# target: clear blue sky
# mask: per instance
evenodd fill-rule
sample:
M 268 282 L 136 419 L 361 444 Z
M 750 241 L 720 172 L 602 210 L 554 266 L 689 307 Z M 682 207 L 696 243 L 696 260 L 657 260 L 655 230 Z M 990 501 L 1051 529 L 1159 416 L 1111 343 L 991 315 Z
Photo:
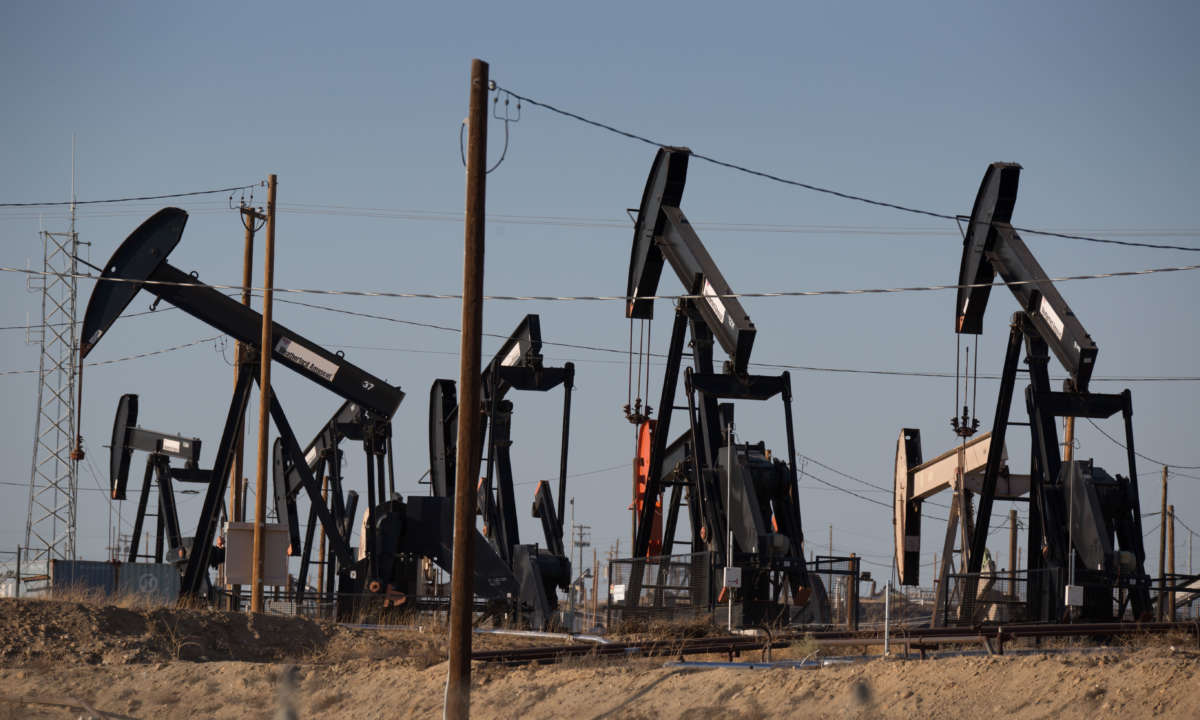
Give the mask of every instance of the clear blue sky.
M 825 4 L 638 4 L 444 5 L 211 4 L 7 2 L 0 9 L 0 202 L 69 199 L 71 135 L 78 136 L 76 188 L 81 200 L 249 184 L 277 172 L 280 207 L 276 280 L 279 286 L 457 293 L 461 275 L 462 222 L 412 215 L 461 212 L 465 195 L 457 132 L 466 110 L 470 58 L 483 57 L 501 86 L 654 138 L 807 182 L 942 212 L 967 213 L 988 162 L 1017 161 L 1025 166 L 1014 220 L 1022 225 L 1200 246 L 1196 135 L 1200 62 L 1193 33 L 1200 15 L 1195 3 Z M 506 160 L 488 179 L 488 293 L 621 294 L 632 235 L 624 209 L 638 205 L 653 149 L 528 106 L 512 131 Z M 694 161 L 682 205 L 736 291 L 860 288 L 955 282 L 961 243 L 952 224 L 817 195 Z M 948 371 L 955 365 L 951 291 L 899 295 L 745 300 L 759 331 L 755 360 L 817 366 Z M 953 385 L 949 380 L 793 372 L 798 451 L 860 478 L 890 488 L 895 438 L 902 426 L 922 428 L 927 456 L 952 446 Z M 1060 288 L 1100 347 L 1096 376 L 1197 375 L 1196 273 L 1066 283 Z M 82 432 L 103 486 L 107 444 L 118 395 L 140 393 L 143 426 L 200 436 L 210 464 L 227 404 L 233 369 L 211 344 L 86 371 Z M 279 305 L 276 318 L 407 391 L 395 421 L 398 483 L 407 495 L 427 466 L 426 411 L 430 381 L 457 375 L 456 334 Z M 619 537 L 626 548 L 632 428 L 621 417 L 627 383 L 623 356 L 549 347 L 547 358 L 578 364 L 571 471 L 623 467 L 571 481 L 577 514 L 603 552 Z M 806 479 L 800 484 L 810 550 L 824 552 L 831 523 L 837 552 L 857 551 L 885 576 L 891 555 L 891 511 Z M 1132 383 L 1139 450 L 1170 463 L 1200 465 L 1196 436 L 1200 383 Z M 491 302 L 485 309 L 486 330 L 507 334 L 527 311 L 541 313 L 545 340 L 626 348 L 628 328 L 620 303 Z M 36 383 L 33 375 L 0 376 L 6 411 L 0 423 L 0 451 L 7 460 L 0 548 L 23 539 Z M 193 217 L 172 262 L 214 284 L 240 281 L 240 223 L 220 196 L 180 201 Z M 1189 264 L 1197 255 L 1026 237 L 1048 273 L 1064 275 Z M 555 475 L 560 397 L 516 397 L 514 464 L 521 483 Z M 181 312 L 121 320 L 92 356 L 102 361 L 217 334 Z M 161 202 L 81 209 L 78 230 L 98 263 Z M 283 297 L 454 327 L 460 312 L 456 301 Z M 282 368 L 274 375 L 296 429 L 307 438 L 340 401 Z M 0 265 L 40 264 L 39 212 L 1 210 Z M 79 546 L 84 557 L 103 558 L 109 507 L 89 471 L 81 474 Z M 981 370 L 998 371 L 1013 299 L 994 292 L 981 344 Z M 739 407 L 740 436 L 784 449 L 779 406 Z M 38 318 L 38 300 L 18 274 L 0 277 L 3 326 Z M 1121 450 L 1084 424 L 1078 451 L 1113 472 L 1125 472 Z M 0 332 L 0 369 L 33 368 L 37 355 L 18 331 Z M 1200 480 L 1178 477 L 1171 492 L 1182 519 L 1200 530 Z M 1158 466 L 1142 461 L 1143 505 L 1158 505 Z M 889 504 L 890 496 L 810 465 L 811 473 Z M 402 218 L 328 213 L 330 205 L 404 211 Z M 787 232 L 705 229 L 704 223 L 781 224 Z M 997 384 L 981 381 L 978 415 L 990 423 Z M 1025 469 L 1029 443 L 1019 436 L 1008 444 L 1015 469 Z M 925 561 L 940 544 L 941 523 L 925 524 Z M 660 301 L 655 350 L 666 347 L 668 307 Z M 501 215 L 569 218 L 548 224 L 501 222 Z M 44 227 L 65 230 L 64 212 L 46 209 Z M 499 157 L 503 127 L 491 123 L 491 158 Z M 182 504 L 185 525 L 193 525 L 199 496 Z M 522 517 L 525 540 L 541 537 L 532 518 Z M 347 475 L 357 479 L 362 463 L 353 453 Z M 1097 390 L 1118 392 L 1125 384 L 1097 381 Z M 521 507 L 531 498 L 533 483 L 519 486 Z M 81 312 L 92 283 L 80 282 Z

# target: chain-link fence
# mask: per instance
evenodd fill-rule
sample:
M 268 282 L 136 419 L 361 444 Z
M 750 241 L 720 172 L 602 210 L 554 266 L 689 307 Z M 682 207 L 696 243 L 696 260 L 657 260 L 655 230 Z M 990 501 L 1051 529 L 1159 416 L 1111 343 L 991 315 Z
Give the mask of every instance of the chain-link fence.
M 862 617 L 860 599 L 860 571 L 861 559 L 855 556 L 821 556 L 817 555 L 808 564 L 808 574 L 820 579 L 828 598 L 829 606 L 829 624 L 856 630 Z
M 943 581 L 942 595 L 938 610 L 940 623 L 947 626 L 956 625 L 975 625 L 983 623 L 1003 623 L 1034 621 L 1028 610 L 1031 581 L 1034 586 L 1044 588 L 1056 588 L 1060 586 L 1058 568 L 1036 571 L 964 573 L 947 574 Z
M 638 618 L 653 619 L 674 619 L 703 616 L 711 613 L 714 564 L 714 553 L 705 551 L 695 553 L 634 559 L 614 559 L 609 562 L 609 590 L 607 604 L 607 624 L 624 619 Z

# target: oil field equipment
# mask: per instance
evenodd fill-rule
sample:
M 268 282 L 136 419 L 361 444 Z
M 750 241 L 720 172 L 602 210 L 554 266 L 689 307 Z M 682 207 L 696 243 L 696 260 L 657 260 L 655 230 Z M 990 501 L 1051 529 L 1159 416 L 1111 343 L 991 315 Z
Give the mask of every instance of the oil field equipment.
M 668 580 L 680 509 L 685 500 L 690 518 L 694 580 L 689 605 L 711 608 L 730 593 L 742 626 L 794 621 L 828 622 L 830 611 L 822 582 L 806 568 L 796 470 L 789 373 L 773 376 L 749 374 L 748 367 L 756 329 L 680 208 L 690 152 L 687 148 L 658 149 L 639 206 L 628 275 L 626 317 L 633 319 L 650 320 L 664 260 L 675 271 L 688 295 L 677 303 L 656 420 L 649 419 L 654 409 L 638 402 L 626 407 L 626 416 L 637 425 L 638 446 L 634 472 L 634 527 L 633 564 L 625 591 L 625 611 L 634 612 L 642 603 L 643 591 L 653 589 L 652 605 L 661 607 L 673 583 Z M 787 445 L 786 459 L 774 458 L 763 443 L 735 443 L 732 437 L 733 405 L 730 400 L 768 400 L 778 395 L 782 399 Z M 688 427 L 675 439 L 669 438 L 685 341 L 690 333 L 693 366 L 683 369 Z M 714 339 L 729 356 L 720 373 L 714 370 Z M 657 565 L 657 578 L 647 578 L 649 565 Z M 663 519 L 663 492 L 671 489 Z M 733 578 L 740 577 L 740 587 L 735 590 Z
M 180 241 L 188 214 L 179 208 L 164 208 L 145 221 L 121 244 L 105 266 L 89 300 L 82 327 L 81 360 L 89 354 L 137 293 L 143 289 L 245 344 L 251 352 L 243 354 L 243 362 L 256 363 L 261 349 L 262 315 L 167 263 L 167 257 Z M 272 323 L 272 359 L 371 413 L 374 431 L 368 462 L 383 460 L 378 456 L 379 441 L 390 433 L 389 421 L 405 394 L 399 389 L 278 323 Z M 251 388 L 258 373 L 242 371 L 238 378 L 207 486 L 207 490 L 181 584 L 181 595 L 204 596 L 207 586 L 207 574 L 227 483 Z M 383 581 L 370 575 L 379 565 L 357 560 L 352 551 L 345 522 L 340 524 L 321 497 L 321 487 L 307 463 L 275 390 L 271 389 L 270 410 L 282 444 L 282 453 L 298 471 L 299 482 L 323 528 L 339 569 L 339 577 L 352 582 L 346 591 L 383 590 Z
M 993 162 L 984 175 L 964 237 L 955 316 L 956 334 L 981 335 L 984 313 L 995 276 L 998 272 L 1022 309 L 1013 316 L 991 433 L 954 452 L 962 491 L 951 512 L 961 514 L 965 526 L 961 616 L 967 620 L 981 578 L 993 500 L 1029 495 L 1025 617 L 1034 621 L 1057 622 L 1066 616 L 1068 607 L 1077 607 L 1079 620 L 1106 621 L 1121 617 L 1128 606 L 1137 620 L 1150 612 L 1149 577 L 1146 573 L 1129 389 L 1117 394 L 1094 393 L 1088 390 L 1098 348 L 1010 223 L 1018 187 L 1020 165 Z M 902 584 L 917 584 L 922 478 L 937 461 L 921 464 L 919 431 L 906 429 L 900 435 L 895 472 L 896 559 Z M 1062 458 L 1056 418 L 1108 418 L 1120 412 L 1124 419 L 1128 475 L 1111 475 L 1089 461 Z M 1029 479 L 1005 472 L 1005 435 L 1010 424 L 1029 425 L 1032 443 Z M 1024 392 L 1029 423 L 1010 423 L 1009 417 L 1022 343 L 1029 382 Z M 1061 391 L 1052 390 L 1048 369 L 1051 351 L 1069 375 Z M 958 436 L 967 438 L 977 426 L 964 404 L 963 417 L 952 422 Z M 970 491 L 977 493 L 978 512 L 971 518 Z M 952 543 L 953 528 L 948 528 L 947 547 Z
M 210 483 L 210 473 L 198 468 L 201 444 L 199 439 L 145 429 L 138 426 L 138 395 L 126 394 L 120 398 L 115 416 L 110 451 L 110 487 L 112 500 L 125 501 L 132 455 L 135 450 L 147 453 L 146 465 L 128 552 L 128 563 L 146 560 L 155 563 L 170 562 L 182 567 L 186 561 L 188 540 L 183 537 L 175 498 L 174 481 Z M 156 518 L 154 553 L 138 553 L 145 520 L 150 517 Z M 152 485 L 157 485 L 158 500 L 156 509 L 149 506 L 149 498 Z M 171 467 L 171 458 L 184 460 L 183 467 Z
M 527 314 L 482 372 L 481 447 L 487 448 L 486 469 L 478 488 L 478 512 L 483 519 L 487 553 L 477 546 L 475 552 L 477 573 L 481 553 L 488 556 L 488 568 L 506 567 L 518 589 L 515 606 L 510 608 L 534 628 L 547 628 L 556 622 L 557 590 L 567 591 L 571 578 L 571 564 L 563 547 L 563 524 L 574 364 L 569 362 L 560 367 L 545 366 L 541 352 L 542 341 L 539 315 Z M 510 390 L 546 392 L 561 385 L 564 392 L 557 507 L 547 481 L 540 481 L 535 489 L 531 514 L 541 521 L 545 546 L 521 543 L 510 451 L 513 402 L 507 397 Z M 454 498 L 459 407 L 454 380 L 438 379 L 431 386 L 429 427 L 431 500 L 441 501 L 449 509 Z

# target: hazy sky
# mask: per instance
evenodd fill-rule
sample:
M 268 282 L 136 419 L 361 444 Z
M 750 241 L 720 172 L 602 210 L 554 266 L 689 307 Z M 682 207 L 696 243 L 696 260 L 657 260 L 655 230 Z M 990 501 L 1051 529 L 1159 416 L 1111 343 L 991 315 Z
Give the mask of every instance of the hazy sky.
M 1200 62 L 1193 31 L 1200 19 L 1195 3 L 819 4 L 480 4 L 218 4 L 5 2 L 0 9 L 0 202 L 69 200 L 72 134 L 77 135 L 76 188 L 80 200 L 246 185 L 278 173 L 280 208 L 275 281 L 279 287 L 456 293 L 460 290 L 464 186 L 457 136 L 466 111 L 470 59 L 484 58 L 500 86 L 655 139 L 797 180 L 944 213 L 968 213 L 987 163 L 1003 159 L 1024 165 L 1014 223 L 1126 239 L 1200 246 L 1197 187 Z M 624 210 L 638 205 L 654 149 L 527 105 L 510 130 L 507 156 L 488 178 L 486 291 L 495 294 L 622 294 L 633 228 Z M 833 198 L 693 161 L 681 204 L 735 291 L 883 288 L 955 282 L 962 245 L 955 224 Z M 546 346 L 547 362 L 578 365 L 570 461 L 575 514 L 603 553 L 619 538 L 627 549 L 633 427 L 626 423 L 628 325 L 621 302 L 495 302 L 484 308 L 486 330 L 507 335 L 525 313 L 540 313 L 544 340 L 617 349 L 613 354 Z M 758 331 L 754 360 L 807 366 L 947 372 L 954 370 L 953 291 L 886 295 L 745 299 Z M 230 397 L 232 347 L 210 344 L 86 370 L 82 430 L 90 461 L 80 478 L 78 551 L 85 558 L 104 558 L 108 534 L 107 445 L 118 395 L 140 393 L 142 426 L 201 437 L 210 464 Z M 927 457 L 952 447 L 953 381 L 946 379 L 792 371 L 798 452 L 850 475 L 890 489 L 896 437 L 903 426 L 922 429 Z M 1063 283 L 1059 288 L 1100 347 L 1096 377 L 1197 376 L 1197 273 Z M 279 303 L 275 318 L 408 392 L 395 420 L 398 484 L 409 495 L 427 466 L 426 413 L 431 380 L 457 376 L 457 334 Z M 855 550 L 885 576 L 891 559 L 891 510 L 804 478 L 801 502 L 810 551 L 826 552 L 830 524 L 837 554 Z M 1158 461 L 1200 467 L 1196 435 L 1200 382 L 1096 382 L 1097 391 L 1133 390 L 1137 449 Z M 0 487 L 0 549 L 24 541 L 37 376 L 0 375 L 5 408 L 0 444 L 9 471 Z M 225 196 L 180 199 L 192 218 L 171 262 L 211 283 L 240 283 L 242 230 Z M 515 396 L 513 451 L 525 542 L 541 538 L 527 510 L 536 480 L 557 475 L 561 394 Z M 1026 236 L 1042 265 L 1055 276 L 1191 264 L 1196 254 Z M 218 335 L 202 322 L 164 306 L 158 315 L 121 319 L 91 357 L 99 362 Z M 41 265 L 39 229 L 66 230 L 62 208 L 0 210 L 0 266 Z M 84 206 L 77 217 L 86 256 L 99 263 L 161 202 Z M 284 298 L 456 328 L 457 301 L 280 295 Z M 302 443 L 335 411 L 340 399 L 280 367 L 273 377 Z M 738 434 L 783 452 L 782 412 L 777 402 L 738 405 Z M 980 346 L 980 371 L 998 372 L 1014 300 L 994 291 Z M 1 326 L 37 321 L 40 302 L 17 273 L 0 273 Z M 1200 469 L 1173 478 L 1171 495 L 1182 521 L 1200 530 Z M 1077 453 L 1124 475 L 1124 452 L 1083 422 Z M 0 331 L 0 370 L 35 368 L 38 354 L 19 330 Z M 807 463 L 810 474 L 890 506 L 891 495 Z M 1158 509 L 1160 466 L 1139 460 L 1144 509 Z M 1028 437 L 1015 427 L 1007 448 L 1015 471 L 1027 471 Z M 980 381 L 977 414 L 990 426 L 997 383 Z M 661 353 L 669 336 L 669 305 L 659 300 L 653 347 Z M 925 522 L 924 557 L 940 550 L 943 523 Z M 346 477 L 361 490 L 362 454 L 352 448 Z M 504 125 L 490 122 L 490 158 L 500 158 Z M 194 527 L 199 495 L 180 503 L 185 527 Z M 1186 564 L 1189 534 L 1179 526 L 1177 559 Z M 1007 566 L 1006 536 L 999 532 L 992 552 Z M 655 366 L 649 395 L 657 405 L 661 368 Z M 1148 565 L 1156 569 L 1157 536 L 1151 535 Z M 142 293 L 129 308 L 143 311 L 153 298 Z M 134 504 L 118 510 L 127 533 Z M 663 293 L 683 289 L 665 272 Z M 82 281 L 79 316 L 93 285 Z M 485 362 L 501 341 L 487 338 Z

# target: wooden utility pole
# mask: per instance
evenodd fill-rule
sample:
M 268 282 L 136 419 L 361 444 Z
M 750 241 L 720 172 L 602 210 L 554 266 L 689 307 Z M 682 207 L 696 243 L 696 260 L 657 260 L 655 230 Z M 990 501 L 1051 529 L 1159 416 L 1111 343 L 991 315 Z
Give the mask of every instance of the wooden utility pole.
M 1168 563 L 1167 572 L 1173 585 L 1175 570 L 1175 513 L 1174 504 L 1168 506 Z M 1168 593 L 1168 619 L 1173 622 L 1176 620 L 1175 593 L 1173 590 Z
M 245 522 L 244 493 L 244 443 L 245 437 L 244 428 L 238 431 L 229 484 L 229 506 L 227 516 L 230 522 Z M 242 291 L 241 301 L 243 305 L 249 307 L 251 302 L 254 239 L 257 222 L 266 218 L 249 206 L 243 205 L 240 209 L 240 215 L 245 231 L 244 237 Z M 249 370 L 249 366 L 253 361 L 248 348 L 244 342 L 237 342 L 235 354 L 235 387 L 241 373 Z M 236 610 L 241 591 L 241 585 L 233 585 L 229 587 L 231 598 L 230 609 Z
M 853 631 L 857 630 L 858 586 L 858 581 L 859 577 L 858 568 L 859 563 L 856 554 L 851 552 L 849 556 L 850 560 L 849 565 L 850 575 L 847 576 L 846 601 L 845 603 L 846 607 L 847 629 Z
M 1017 556 L 1017 512 L 1015 508 L 1010 508 L 1009 517 L 1010 532 L 1009 535 L 1009 593 L 1010 598 L 1016 598 Z
M 263 611 L 263 584 L 265 545 L 265 524 L 267 485 L 268 444 L 269 413 L 271 402 L 270 374 L 272 350 L 272 315 L 276 190 L 276 174 L 270 174 L 268 181 L 268 193 L 265 244 L 264 279 L 260 363 L 260 395 L 258 433 L 258 448 L 253 543 L 251 611 L 257 613 Z
M 1071 462 L 1073 458 L 1075 419 L 1072 415 L 1065 418 L 1064 444 L 1063 455 L 1063 462 Z
M 480 378 L 485 236 L 486 141 L 486 107 L 488 92 L 488 64 L 475 58 L 471 66 L 467 156 L 462 315 L 460 350 L 459 414 L 458 419 L 452 569 L 451 578 L 449 660 L 444 712 L 445 720 L 466 720 L 470 713 L 470 668 L 473 595 L 473 555 L 472 542 L 475 529 L 476 486 L 479 464 L 481 397 Z
M 832 578 L 833 560 L 833 528 L 832 524 L 829 524 L 828 535 L 828 544 L 829 568 L 826 581 L 826 590 L 832 597 L 833 593 L 833 582 Z
M 256 221 L 265 220 L 264 216 L 248 206 L 241 206 L 240 213 L 245 232 L 244 238 L 242 289 L 241 301 L 243 305 L 249 307 L 251 303 L 254 237 L 256 232 Z M 230 481 L 230 504 L 228 516 L 231 521 L 244 521 L 245 512 L 240 495 L 244 470 L 244 431 L 240 431 L 237 436 Z M 236 348 L 235 377 L 235 385 L 244 365 L 253 361 L 245 343 L 238 342 Z
M 595 627 L 598 621 L 597 615 L 598 609 L 598 588 L 599 584 L 598 565 L 598 555 L 596 547 L 593 545 L 593 561 L 592 584 L 592 595 L 591 599 L 592 611 L 592 618 L 590 627 Z
M 1162 482 L 1160 520 L 1158 571 L 1160 586 L 1156 611 L 1156 619 L 1161 622 L 1164 617 L 1164 610 L 1166 601 L 1165 584 L 1165 555 L 1167 516 L 1168 478 L 1168 468 L 1164 465 L 1162 469 Z

